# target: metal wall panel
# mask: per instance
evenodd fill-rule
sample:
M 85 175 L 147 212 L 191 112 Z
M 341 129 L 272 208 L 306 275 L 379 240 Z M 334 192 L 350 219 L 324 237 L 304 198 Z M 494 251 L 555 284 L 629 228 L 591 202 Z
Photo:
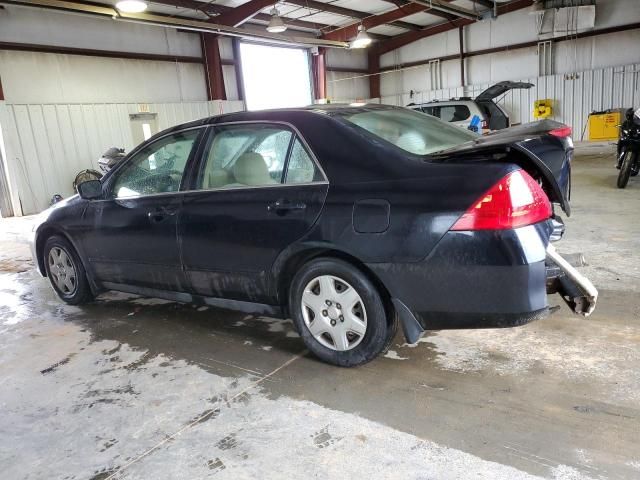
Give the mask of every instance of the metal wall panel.
M 369 78 L 361 74 L 349 72 L 345 72 L 327 71 L 327 96 L 331 101 L 336 103 L 361 101 L 369 96 Z
M 638 83 L 640 72 L 640 64 L 630 65 L 580 72 L 574 76 L 557 75 L 519 79 L 535 84 L 530 90 L 512 90 L 497 101 L 509 112 L 512 123 L 516 124 L 534 121 L 533 112 L 533 104 L 535 100 L 548 98 L 554 100 L 553 115 L 552 119 L 572 126 L 574 141 L 588 138 L 586 128 L 589 113 L 608 109 L 636 107 L 640 106 L 640 87 Z M 482 84 L 436 90 L 427 90 L 415 92 L 413 98 L 404 92 L 398 95 L 383 95 L 381 103 L 404 106 L 412 102 L 419 103 L 437 99 L 443 100 L 463 96 L 475 97 L 491 84 Z
M 13 207 L 15 215 L 36 213 L 46 208 L 54 194 L 60 194 L 66 197 L 73 194 L 72 183 L 78 171 L 89 168 L 97 169 L 97 159 L 110 147 L 122 147 L 129 151 L 134 148 L 129 115 L 138 112 L 138 104 L 12 104 L 0 102 L 0 120 L 6 153 L 7 178 L 10 188 Z M 159 130 L 192 120 L 222 113 L 243 110 L 243 103 L 236 101 L 214 101 L 206 102 L 166 103 L 150 104 L 148 110 L 156 115 Z

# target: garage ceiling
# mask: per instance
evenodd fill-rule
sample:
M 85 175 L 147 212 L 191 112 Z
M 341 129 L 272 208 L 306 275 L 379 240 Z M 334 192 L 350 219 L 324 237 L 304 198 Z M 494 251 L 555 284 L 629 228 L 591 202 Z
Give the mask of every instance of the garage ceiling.
M 222 34 L 263 38 L 283 42 L 304 43 L 333 47 L 346 47 L 355 37 L 360 26 L 366 29 L 370 36 L 377 41 L 373 50 L 383 53 L 423 38 L 467 25 L 495 14 L 499 15 L 531 6 L 535 0 L 501 0 L 495 6 L 493 0 L 284 0 L 277 2 L 280 15 L 292 33 L 299 37 L 274 36 L 267 33 L 265 27 L 272 18 L 270 12 L 276 2 L 269 0 L 148 0 L 149 6 L 145 14 L 124 14 L 115 10 L 111 2 L 96 3 L 92 1 L 34 0 L 0 0 L 0 4 L 17 4 L 121 17 L 130 20 L 172 25 L 179 28 L 202 29 Z
M 288 25 L 290 30 L 304 32 L 330 40 L 346 42 L 354 38 L 359 25 L 363 25 L 374 38 L 382 43 L 391 39 L 403 43 L 444 31 L 466 25 L 492 14 L 494 6 L 493 0 L 284 0 L 277 3 L 280 14 Z M 256 0 L 216 0 L 208 2 L 197 0 L 152 0 L 148 11 L 168 14 L 207 19 L 212 22 L 225 24 L 228 18 L 233 18 L 235 27 L 243 23 L 264 26 L 270 21 L 270 12 L 275 2 Z M 535 0 L 499 0 L 498 5 L 498 14 L 529 7 Z M 238 17 L 235 12 L 241 12 L 242 23 L 235 23 Z

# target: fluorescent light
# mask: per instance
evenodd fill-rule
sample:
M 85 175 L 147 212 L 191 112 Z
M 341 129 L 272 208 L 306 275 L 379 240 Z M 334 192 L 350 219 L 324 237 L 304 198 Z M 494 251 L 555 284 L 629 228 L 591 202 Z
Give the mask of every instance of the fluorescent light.
M 279 14 L 278 10 L 274 7 L 271 11 L 271 18 L 268 25 L 267 24 L 266 30 L 271 33 L 280 33 L 284 32 L 287 28 L 286 24 L 283 21 Z
M 147 2 L 140 0 L 121 0 L 116 3 L 116 9 L 122 12 L 127 13 L 139 13 L 144 12 L 147 8 Z
M 359 25 L 358 29 L 358 33 L 355 39 L 352 41 L 350 47 L 356 49 L 365 48 L 372 43 L 372 39 L 367 33 L 363 25 Z

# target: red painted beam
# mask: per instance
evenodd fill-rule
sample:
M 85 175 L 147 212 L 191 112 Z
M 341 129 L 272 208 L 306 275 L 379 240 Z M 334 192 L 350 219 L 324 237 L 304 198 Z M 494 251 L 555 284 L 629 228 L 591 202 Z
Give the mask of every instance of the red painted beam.
M 312 56 L 312 68 L 313 78 L 314 98 L 317 100 L 326 99 L 326 48 L 319 48 L 319 53 Z
M 396 9 L 379 15 L 367 17 L 362 20 L 362 24 L 367 30 L 380 25 L 387 24 L 410 15 L 421 12 L 427 9 L 425 6 L 413 3 L 411 3 Z M 351 25 L 334 30 L 323 35 L 324 39 L 339 41 L 348 41 L 352 39 L 357 35 L 359 23 Z
M 251 0 L 246 3 L 225 12 L 215 18 L 215 23 L 237 27 L 241 25 L 252 18 L 265 8 L 274 5 L 274 0 Z
M 464 26 L 475 23 L 476 21 L 463 18 L 449 22 L 428 26 L 419 31 L 405 33 L 392 38 L 384 42 L 380 42 L 375 46 L 376 52 L 380 55 L 391 51 L 421 39 Z M 498 6 L 498 15 L 509 13 L 515 11 L 531 6 L 534 0 L 514 0 L 509 3 Z
M 220 56 L 218 36 L 213 34 L 203 33 L 201 37 L 202 39 L 206 83 L 208 100 L 227 100 L 222 69 L 222 61 Z

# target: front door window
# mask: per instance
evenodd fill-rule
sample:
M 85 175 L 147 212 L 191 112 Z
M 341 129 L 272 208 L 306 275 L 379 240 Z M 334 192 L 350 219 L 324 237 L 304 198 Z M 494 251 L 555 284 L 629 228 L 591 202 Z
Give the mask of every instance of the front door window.
M 117 177 L 112 191 L 115 198 L 124 198 L 179 191 L 180 186 L 187 162 L 201 129 L 195 129 L 173 134 L 162 138 L 145 147 L 140 151 L 124 166 L 122 170 L 116 173 Z

